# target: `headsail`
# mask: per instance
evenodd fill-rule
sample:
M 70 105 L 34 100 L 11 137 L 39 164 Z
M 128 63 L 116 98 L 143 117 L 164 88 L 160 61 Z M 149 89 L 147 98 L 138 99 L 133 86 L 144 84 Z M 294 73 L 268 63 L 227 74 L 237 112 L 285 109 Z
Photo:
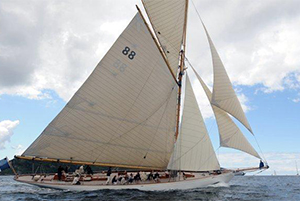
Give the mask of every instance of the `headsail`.
M 226 112 L 225 112 L 212 104 L 213 111 L 215 115 L 219 131 L 220 139 L 220 146 L 232 148 L 243 151 L 260 159 L 261 158 L 245 137 L 241 131 Z M 212 94 L 210 90 L 198 74 L 193 67 L 192 68 L 203 88 L 209 100 L 210 102 L 212 98 Z
M 89 77 L 64 108 L 35 141 L 23 154 L 23 156 L 32 156 L 91 162 L 100 162 L 108 164 L 129 165 L 138 167 L 161 168 L 166 168 L 171 155 L 175 130 L 176 118 L 177 87 L 165 63 L 140 15 L 136 15 L 108 52 L 103 58 Z
M 197 103 L 188 75 L 187 74 L 184 107 L 180 132 L 178 139 L 177 139 L 173 155 L 168 166 L 168 169 L 178 170 L 201 171 L 215 170 L 220 169 L 220 166 L 216 156 L 214 150 L 207 132 L 206 127 Z
M 186 5 L 187 5 L 185 0 L 142 0 L 144 6 L 157 37 L 160 42 L 168 60 L 174 73 L 176 74 L 178 69 L 179 61 L 179 55 L 183 38 L 184 32 L 185 15 Z
M 213 91 L 211 102 L 213 105 L 227 112 L 233 116 L 237 119 L 253 134 L 252 130 L 250 126 L 239 101 L 233 88 L 229 78 L 221 60 L 204 24 L 202 23 L 204 27 L 209 43 L 211 51 L 213 63 L 214 78 Z

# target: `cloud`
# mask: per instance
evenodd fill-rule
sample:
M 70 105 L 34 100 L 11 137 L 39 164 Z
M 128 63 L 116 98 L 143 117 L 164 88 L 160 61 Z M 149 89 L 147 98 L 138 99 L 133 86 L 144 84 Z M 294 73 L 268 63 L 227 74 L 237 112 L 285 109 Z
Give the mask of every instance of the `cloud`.
M 113 4 L 109 1 L 97 1 L 92 4 L 81 1 L 66 1 L 60 2 L 42 1 L 22 2 L 12 1 L 0 1 L 1 32 L 0 39 L 0 71 L 0 94 L 6 94 L 23 96 L 32 99 L 41 99 L 50 98 L 45 90 L 53 90 L 62 98 L 67 101 L 81 85 L 129 22 L 136 12 L 135 4 L 141 5 L 140 1 L 136 0 L 128 1 L 115 0 Z M 203 0 L 195 2 L 198 9 L 218 50 L 232 82 L 236 85 L 242 85 L 253 86 L 258 84 L 262 85 L 261 91 L 268 93 L 280 90 L 293 89 L 299 92 L 299 87 L 300 67 L 300 45 L 300 30 L 296 28 L 300 22 L 300 14 L 297 9 L 300 5 L 300 1 L 289 1 L 283 2 L 278 0 L 270 1 L 217 1 L 213 4 L 208 0 Z M 189 59 L 197 69 L 207 84 L 212 85 L 212 67 L 208 44 L 199 20 L 191 3 L 189 10 L 188 35 L 187 52 Z
M 300 6 L 300 3 L 296 1 L 288 1 L 283 4 L 276 0 L 274 1 L 265 1 L 261 2 L 257 1 L 218 1 L 212 4 L 208 1 L 198 1 L 196 5 L 197 9 L 199 10 L 224 64 L 231 80 L 235 85 L 262 86 L 261 91 L 268 93 L 295 88 L 297 82 L 299 86 L 299 80 L 293 77 L 287 83 L 287 79 L 293 74 L 299 74 L 300 70 L 300 59 L 298 55 L 300 54 L 300 40 L 297 36 L 300 34 L 300 30 L 296 28 L 300 21 L 300 14 L 296 11 L 295 6 Z M 188 58 L 200 70 L 204 80 L 208 80 L 208 84 L 212 84 L 212 64 L 206 37 L 201 29 L 197 26 L 189 26 L 191 31 L 194 35 L 189 35 Z M 189 24 L 200 24 L 195 14 L 191 14 Z M 193 7 L 189 10 L 192 13 L 194 8 Z
M 21 155 L 25 150 L 24 146 L 20 144 L 16 146 L 11 146 L 12 149 L 16 150 L 14 155 Z
M 0 122 L 0 150 L 3 149 L 5 149 L 5 146 L 6 142 L 10 142 L 10 139 L 13 134 L 13 130 L 15 129 L 18 124 L 19 126 L 19 120 L 13 121 L 7 120 L 5 120 Z
M 265 153 L 264 155 L 267 160 L 268 164 L 271 168 L 261 174 L 269 175 L 273 174 L 275 170 L 277 174 L 286 175 L 295 175 L 296 173 L 296 161 L 300 166 L 300 153 L 290 153 L 286 152 L 288 153 Z M 256 158 L 243 153 L 220 153 L 219 156 L 219 160 L 222 167 L 229 168 L 233 168 L 254 167 L 258 167 L 259 160 Z
M 300 98 L 296 98 L 294 99 L 291 100 L 296 103 L 300 102 Z

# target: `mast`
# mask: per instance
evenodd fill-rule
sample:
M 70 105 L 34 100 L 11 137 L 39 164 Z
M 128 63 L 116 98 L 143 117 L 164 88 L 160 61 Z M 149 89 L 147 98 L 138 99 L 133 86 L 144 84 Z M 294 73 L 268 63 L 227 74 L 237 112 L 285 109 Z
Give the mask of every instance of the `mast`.
M 187 24 L 187 20 L 188 4 L 188 0 L 186 0 L 185 10 L 184 23 L 183 33 L 182 42 L 182 48 L 180 54 L 180 64 L 179 66 L 180 70 L 178 76 L 178 81 L 179 85 L 178 90 L 178 96 L 177 113 L 176 130 L 175 137 L 175 141 L 177 140 L 179 132 L 180 113 L 181 107 L 181 102 L 182 84 L 182 80 L 184 72 L 184 66 L 185 52 L 186 42 Z
M 176 75 L 174 75 L 174 73 L 171 68 L 169 63 L 161 47 L 155 37 L 146 21 L 141 11 L 137 5 L 136 6 L 136 7 L 138 11 L 141 16 L 144 23 L 148 30 L 151 35 L 152 38 L 156 45 L 164 60 L 172 76 L 177 84 L 178 85 L 179 85 L 178 81 L 176 79 Z

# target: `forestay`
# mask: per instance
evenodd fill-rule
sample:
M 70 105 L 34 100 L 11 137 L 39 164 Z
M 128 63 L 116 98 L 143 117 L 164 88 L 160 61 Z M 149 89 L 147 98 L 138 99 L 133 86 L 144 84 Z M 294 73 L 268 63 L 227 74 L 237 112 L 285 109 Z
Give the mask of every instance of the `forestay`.
M 239 150 L 240 150 L 254 156 L 260 159 L 261 158 L 254 148 L 251 145 L 245 137 L 241 131 L 233 121 L 227 113 L 217 107 L 213 105 L 212 104 L 213 111 L 215 115 L 219 131 L 220 139 L 220 146 L 223 147 L 233 148 Z M 209 100 L 211 102 L 212 94 L 210 90 L 198 74 L 193 67 L 192 68 L 203 88 Z
M 176 118 L 176 107 L 177 87 L 159 51 L 139 14 L 136 15 L 108 52 L 103 58 L 89 77 L 64 108 L 35 141 L 22 155 L 91 162 L 100 162 L 109 164 L 128 165 L 153 168 L 166 168 L 170 158 L 173 147 Z
M 149 17 L 151 23 L 158 39 L 166 56 L 175 75 L 176 75 L 178 69 L 179 61 L 179 53 L 180 53 L 183 36 L 184 28 L 184 24 L 186 5 L 186 0 L 142 0 L 146 11 Z
M 211 102 L 213 105 L 227 112 L 233 116 L 237 119 L 252 133 L 253 133 L 251 128 L 246 117 L 239 101 L 236 95 L 229 78 L 221 60 L 215 47 L 210 37 L 206 28 L 203 24 L 209 43 L 211 51 L 213 64 L 214 77 L 213 92 Z
M 195 171 L 203 171 L 216 170 L 221 168 L 215 154 L 212 144 L 207 132 L 206 127 L 197 103 L 188 75 L 187 74 L 185 94 L 184 108 L 182 116 L 182 120 L 179 137 L 176 143 L 173 155 L 168 166 L 168 169 L 178 170 Z

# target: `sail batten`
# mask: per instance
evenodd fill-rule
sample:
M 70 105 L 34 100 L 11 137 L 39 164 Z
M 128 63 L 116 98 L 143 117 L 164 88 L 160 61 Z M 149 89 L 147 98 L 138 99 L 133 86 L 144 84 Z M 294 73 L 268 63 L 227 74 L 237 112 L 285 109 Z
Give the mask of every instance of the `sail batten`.
M 205 32 L 209 42 L 212 57 L 213 65 L 214 78 L 213 91 L 211 101 L 212 104 L 222 110 L 226 111 L 238 120 L 253 134 L 253 132 L 247 119 L 239 101 L 233 88 L 230 80 L 222 62 L 218 53 L 206 28 L 203 22 L 202 22 Z
M 180 129 L 180 133 L 176 142 L 173 154 L 168 165 L 168 169 L 176 170 L 195 171 L 203 171 L 216 170 L 221 168 L 215 154 L 214 150 L 207 132 L 197 101 L 195 97 L 189 77 L 187 74 L 186 79 L 186 83 L 185 96 L 184 107 Z
M 156 45 L 140 14 L 138 13 L 103 58 L 89 77 L 64 108 L 45 129 L 42 133 L 23 154 L 33 156 L 52 158 L 63 160 L 73 160 L 99 163 L 112 164 L 119 166 L 166 168 L 172 152 L 176 121 L 177 85 L 174 81 L 165 62 Z
M 220 146 L 222 147 L 226 147 L 236 149 L 247 153 L 251 155 L 260 159 L 262 159 L 261 158 L 257 152 L 248 141 L 240 130 L 233 121 L 228 114 L 211 103 L 212 108 L 215 115 L 219 131 L 220 141 Z M 192 68 L 194 72 L 205 92 L 210 102 L 212 99 L 212 94 L 210 90 L 193 67 Z

